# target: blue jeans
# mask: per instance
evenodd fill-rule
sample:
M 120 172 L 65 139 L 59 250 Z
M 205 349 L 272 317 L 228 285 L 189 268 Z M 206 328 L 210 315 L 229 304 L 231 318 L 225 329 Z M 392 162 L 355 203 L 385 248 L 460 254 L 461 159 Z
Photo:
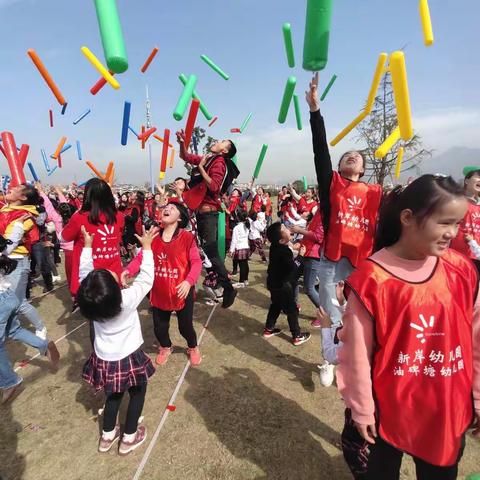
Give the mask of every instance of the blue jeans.
M 20 303 L 17 313 L 24 315 L 35 328 L 37 330 L 41 330 L 44 328 L 44 324 L 37 311 L 26 299 L 26 292 L 30 270 L 30 261 L 26 256 L 20 259 L 17 259 L 18 263 L 16 269 L 5 278 L 11 283 L 11 289 L 17 297 Z
M 306 292 L 310 299 L 317 307 L 322 306 L 330 316 L 332 321 L 332 329 L 341 325 L 341 314 L 338 308 L 332 304 L 332 299 L 336 299 L 336 284 L 345 279 L 351 274 L 354 269 L 348 259 L 342 258 L 337 262 L 333 262 L 323 257 L 319 259 L 311 258 L 305 258 L 304 267 L 304 279 Z M 318 293 L 315 289 L 315 282 L 318 277 L 319 283 L 319 288 Z
M 41 355 L 45 354 L 47 350 L 48 342 L 38 337 L 31 332 L 21 327 L 19 321 L 17 313 L 20 303 L 13 291 L 9 290 L 0 293 L 0 389 L 12 387 L 22 381 L 21 377 L 14 372 L 5 348 L 5 341 L 7 337 L 24 343 L 38 349 Z

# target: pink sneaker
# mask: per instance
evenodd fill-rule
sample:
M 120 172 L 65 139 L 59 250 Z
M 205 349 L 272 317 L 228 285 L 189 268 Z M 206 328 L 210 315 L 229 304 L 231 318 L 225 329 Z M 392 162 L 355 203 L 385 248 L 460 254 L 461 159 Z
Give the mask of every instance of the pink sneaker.
M 135 438 L 130 442 L 125 441 L 123 437 L 120 443 L 119 450 L 119 455 L 126 455 L 133 451 L 143 444 L 147 437 L 147 431 L 145 426 L 139 426 L 135 435 Z
M 202 358 L 198 347 L 194 347 L 196 348 L 189 348 L 188 347 L 187 352 L 190 358 L 190 361 L 192 366 L 197 366 L 201 364 Z
M 318 319 L 316 319 L 311 322 L 311 326 L 315 328 L 321 328 L 322 324 L 321 326 L 321 321 Z
M 110 440 L 111 439 L 106 439 L 102 433 L 102 435 L 99 440 L 98 450 L 100 453 L 104 453 L 108 452 L 115 443 L 119 440 L 120 436 L 120 426 L 116 424 L 114 438 Z
M 156 357 L 155 361 L 157 365 L 164 365 L 168 360 L 168 358 L 171 354 L 173 350 L 172 347 L 159 347 L 159 352 L 157 356 Z

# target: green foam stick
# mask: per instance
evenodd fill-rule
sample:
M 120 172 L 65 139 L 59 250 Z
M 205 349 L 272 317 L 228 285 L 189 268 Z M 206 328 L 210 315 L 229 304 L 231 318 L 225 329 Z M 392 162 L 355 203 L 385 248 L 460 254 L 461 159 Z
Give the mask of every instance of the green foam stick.
M 238 159 L 237 160 L 237 155 L 235 154 L 233 158 L 232 156 L 232 162 L 236 165 L 237 165 Z
M 226 80 L 230 79 L 228 74 L 227 74 L 206 55 L 201 55 L 201 59 L 223 78 Z
M 213 116 L 208 110 L 204 103 L 198 95 L 194 89 L 192 97 L 200 101 L 200 109 L 205 117 L 206 119 L 210 121 L 213 117 Z M 187 85 L 188 78 L 183 73 L 179 75 L 179 78 L 183 85 Z
M 473 172 L 480 171 L 480 166 L 465 166 L 463 170 L 463 175 L 466 176 L 470 173 Z
M 249 123 L 252 117 L 253 113 L 249 113 L 248 115 L 242 124 L 242 126 L 240 128 L 240 133 L 244 133 L 243 132 Z
M 480 473 L 475 473 L 468 475 L 466 478 L 466 480 L 480 480 Z
M 224 260 L 226 255 L 226 216 L 224 210 L 218 214 L 218 229 L 217 234 L 218 252 L 221 259 Z
M 283 23 L 283 34 L 288 64 L 290 68 L 295 68 L 295 60 L 293 43 L 291 27 L 290 23 Z
M 176 121 L 182 120 L 191 98 L 192 98 L 195 86 L 198 78 L 194 75 L 190 75 L 185 85 L 182 93 L 175 108 L 173 115 Z
M 303 69 L 310 71 L 319 71 L 324 69 L 327 64 L 328 58 L 328 52 L 333 0 L 308 0 L 306 14 L 306 20 L 303 55 Z
M 292 99 L 296 84 L 296 76 L 290 76 L 287 81 L 285 88 L 280 110 L 278 118 L 278 122 L 282 124 L 285 123 L 287 116 L 290 104 Z
M 303 183 L 304 191 L 306 191 L 308 187 L 307 179 L 306 176 L 303 176 Z
M 294 94 L 293 97 L 297 126 L 298 130 L 302 130 L 302 122 L 300 106 L 298 95 Z
M 258 178 L 263 162 L 265 158 L 268 147 L 268 145 L 267 144 L 263 144 L 256 166 L 253 177 L 256 179 Z
M 104 52 L 105 59 L 108 67 L 112 72 L 119 74 L 125 72 L 128 68 L 128 62 L 121 25 L 116 4 L 116 0 L 94 0 L 97 16 Z
M 324 100 L 329 92 L 330 90 L 337 78 L 337 76 L 338 75 L 334 74 L 331 79 L 324 91 L 320 99 L 320 101 L 324 101 Z

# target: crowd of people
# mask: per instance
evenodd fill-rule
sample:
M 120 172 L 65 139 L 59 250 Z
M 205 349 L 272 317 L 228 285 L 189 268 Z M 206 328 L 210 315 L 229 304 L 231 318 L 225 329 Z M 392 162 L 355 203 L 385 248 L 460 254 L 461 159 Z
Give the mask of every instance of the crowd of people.
M 8 337 L 35 347 L 56 366 L 60 355 L 36 309 L 28 301 L 30 285 L 42 276 L 46 295 L 61 279 L 56 266 L 62 250 L 66 279 L 72 300 L 72 311 L 79 309 L 90 325 L 92 352 L 83 369 L 83 379 L 106 396 L 99 452 L 108 452 L 117 441 L 124 456 L 144 443 L 147 431 L 139 422 L 145 400 L 148 378 L 155 372 L 154 362 L 142 351 L 143 338 L 137 308 L 149 293 L 154 334 L 159 344 L 155 365 L 164 366 L 173 350 L 168 328 L 174 311 L 193 367 L 202 362 L 193 320 L 196 286 L 204 269 L 203 286 L 209 297 L 207 302 L 231 309 L 240 288 L 249 288 L 249 263 L 255 253 L 267 269 L 266 284 L 271 300 L 262 335 L 268 339 L 281 333 L 276 323 L 282 312 L 286 315 L 294 347 L 311 340 L 311 332 L 300 326 L 300 286 L 317 312 L 309 327 L 320 329 L 323 364 L 319 366 L 322 386 L 331 387 L 336 374 L 338 388 L 346 406 L 342 445 L 346 461 L 356 479 L 398 479 L 404 451 L 414 458 L 418 479 L 455 479 L 464 447 L 466 431 L 480 419 L 480 320 L 478 316 L 478 273 L 480 269 L 480 167 L 466 172 L 464 186 L 442 175 L 425 175 L 385 193 L 381 185 L 362 182 L 366 167 L 363 153 L 351 150 L 340 157 L 337 170 L 333 169 L 318 97 L 316 75 L 307 91 L 317 184 L 300 193 L 291 184 L 281 187 L 276 203 L 269 192 L 251 182 L 244 192 L 236 186 L 235 144 L 227 139 L 214 144 L 206 156 L 190 153 L 183 130 L 177 133 L 181 157 L 190 167 L 189 178 L 177 178 L 167 187 L 158 184 L 156 192 L 119 192 L 100 179 L 90 179 L 82 190 L 75 185 L 47 189 L 39 183 L 12 186 L 4 196 L 0 217 L 0 381 L 4 403 L 14 398 L 23 379 L 13 370 L 4 345 Z M 218 220 L 221 211 L 226 215 L 226 253 L 218 250 Z M 126 391 L 130 398 L 123 430 L 118 422 L 119 406 Z M 33 327 L 35 333 L 21 326 L 19 314 Z M 232 270 L 227 271 L 223 253 L 231 257 Z

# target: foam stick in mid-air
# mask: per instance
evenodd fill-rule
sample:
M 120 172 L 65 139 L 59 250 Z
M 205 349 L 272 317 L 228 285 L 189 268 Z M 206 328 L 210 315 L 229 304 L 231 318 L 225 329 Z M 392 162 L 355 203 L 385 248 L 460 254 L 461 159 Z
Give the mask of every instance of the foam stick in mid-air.
M 62 137 L 58 144 L 56 149 L 53 155 L 52 154 L 52 158 L 57 159 L 66 142 L 67 138 L 66 136 Z
M 285 123 L 287 116 L 290 104 L 291 103 L 296 84 L 296 77 L 290 76 L 287 81 L 285 88 L 280 110 L 278 118 L 278 122 L 282 124 Z
M 29 168 L 33 178 L 35 182 L 38 182 L 39 180 L 39 178 L 36 172 L 32 163 L 30 162 L 28 162 L 28 166 Z
M 246 128 L 248 125 L 252 117 L 253 113 L 251 111 L 245 119 L 240 128 L 240 133 L 243 133 Z
M 306 191 L 308 187 L 308 184 L 306 176 L 303 176 L 303 183 L 304 191 Z
M 215 116 L 210 122 L 208 125 L 210 127 L 218 120 L 218 116 Z M 201 104 L 200 102 L 200 106 L 201 108 Z
M 201 55 L 201 59 L 217 73 L 225 80 L 229 80 L 229 75 L 226 73 L 217 65 L 207 56 L 205 55 Z
M 158 47 L 154 47 L 152 51 L 142 67 L 141 70 L 142 73 L 145 73 L 148 68 L 156 55 L 158 54 L 159 49 Z
M 25 166 L 27 157 L 29 152 L 29 145 L 23 144 L 22 144 L 21 148 L 20 148 L 18 156 L 19 158 L 20 166 L 23 168 Z
M 334 74 L 331 79 L 324 91 L 320 99 L 320 101 L 324 101 L 324 100 L 329 92 L 330 90 L 337 78 L 337 76 L 338 75 Z
M 200 109 L 207 120 L 211 120 L 213 116 L 208 110 L 204 103 L 198 95 L 196 91 L 194 89 L 192 96 L 200 101 Z M 188 83 L 188 78 L 183 73 L 179 75 L 180 82 L 181 81 L 184 86 Z
M 402 140 L 407 141 L 413 137 L 413 131 L 409 93 L 407 76 L 404 53 L 401 51 L 396 51 L 391 54 L 390 61 L 390 70 L 392 81 L 392 86 L 397 113 L 398 123 Z
M 11 132 L 2 132 L 1 136 L 3 147 L 9 168 L 11 176 L 11 186 L 16 186 L 20 184 L 26 183 L 24 172 L 20 162 L 18 153 L 14 137 Z
M 294 106 L 296 121 L 298 130 L 302 130 L 303 127 L 302 122 L 300 104 L 298 95 L 294 94 L 293 97 Z
M 170 153 L 169 164 L 169 168 L 173 168 L 174 164 L 175 153 L 175 149 L 172 148 L 171 152 Z
M 66 109 L 68 105 L 68 103 L 64 103 L 66 104 L 63 104 L 61 112 L 61 115 L 64 115 L 66 111 Z
M 328 52 L 333 0 L 307 0 L 306 20 L 303 55 L 303 69 L 316 72 L 324 69 L 328 61 Z
M 111 179 L 114 168 L 114 164 L 113 162 L 109 162 L 109 164 L 108 164 L 104 178 L 107 183 L 111 184 Z
M 54 125 L 53 122 L 53 112 L 50 108 L 49 113 L 50 127 L 54 128 L 53 127 Z
M 402 164 L 404 153 L 404 147 L 400 147 L 398 150 L 397 154 L 397 158 L 395 172 L 395 178 L 397 178 L 398 179 L 400 177 Z
M 189 146 L 191 141 L 191 140 L 196 121 L 197 116 L 200 104 L 199 100 L 193 98 L 190 108 L 185 129 L 185 136 L 184 145 L 187 150 Z
M 94 54 L 90 51 L 88 47 L 84 46 L 81 47 L 81 51 L 90 62 L 104 78 L 114 89 L 120 89 L 120 84 L 109 72 L 102 64 Z
M 82 160 L 82 154 L 80 141 L 77 140 L 76 142 L 77 154 L 79 160 Z
M 51 176 L 57 169 L 58 167 L 56 164 L 53 169 L 49 172 L 48 171 L 47 176 Z
M 288 64 L 290 68 L 295 68 L 295 60 L 293 42 L 292 38 L 291 23 L 284 23 L 282 28 L 283 32 L 284 41 Z
M 101 179 L 104 179 L 104 177 L 96 168 L 90 161 L 86 161 L 87 166 L 91 169 L 96 176 Z
M 58 155 L 57 164 L 59 168 L 62 168 L 62 158 L 60 154 Z
M 161 165 L 160 172 L 164 172 L 165 174 L 167 167 L 167 161 L 168 151 L 169 145 L 170 131 L 169 129 L 165 129 L 164 134 L 164 140 L 162 150 Z
M 375 158 L 379 159 L 384 158 L 395 144 L 400 140 L 401 136 L 399 127 L 396 127 L 392 132 L 386 139 L 382 145 L 375 151 Z
M 70 144 L 68 144 L 64 146 L 60 152 L 60 155 L 64 153 L 64 152 L 68 150 L 73 146 Z
M 153 137 L 162 143 L 164 143 L 164 139 L 161 137 L 155 134 L 154 133 Z M 170 142 L 168 147 L 173 148 L 173 146 Z
M 73 121 L 73 124 L 76 125 L 88 115 L 91 111 L 92 110 L 88 109 L 82 113 L 77 119 Z
M 90 94 L 95 95 L 107 84 L 107 80 L 102 76 L 95 84 L 90 90 Z M 109 69 L 109 73 L 113 76 L 114 74 L 115 73 L 110 70 Z
M 174 118 L 178 121 L 182 120 L 186 110 L 191 97 L 193 96 L 194 89 L 198 78 L 194 75 L 190 75 L 175 108 L 173 114 Z
M 109 69 L 116 73 L 124 73 L 128 68 L 128 60 L 125 47 L 121 25 L 116 4 L 116 0 L 95 0 L 95 4 L 97 16 L 104 52 L 106 62 Z
M 261 168 L 267 152 L 268 146 L 267 144 L 263 144 L 260 154 L 259 158 L 258 158 L 256 166 L 253 177 L 255 179 L 257 179 L 259 175 Z
M 138 134 L 129 124 L 128 128 L 135 136 L 136 137 L 138 138 Z
M 141 138 L 141 148 L 144 149 L 145 149 L 145 146 L 146 142 L 144 138 L 142 138 L 142 135 L 145 133 L 146 129 L 144 125 L 142 125 L 141 128 L 141 134 L 136 138 Z
M 241 132 L 240 128 L 233 128 L 229 130 L 231 131 L 229 132 L 234 133 L 241 133 Z
M 57 100 L 59 104 L 63 106 L 66 102 L 63 96 L 44 65 L 37 54 L 34 49 L 30 49 L 26 52 L 28 54 L 47 84 Z
M 434 37 L 432 24 L 430 12 L 428 2 L 428 0 L 419 0 L 419 8 L 421 21 L 422 25 L 424 40 L 425 45 L 429 46 L 433 45 L 434 41 Z
M 50 167 L 48 159 L 46 153 L 44 149 L 41 149 L 41 153 L 43 162 L 47 173 L 50 172 Z
M 125 100 L 124 107 L 122 124 L 121 139 L 121 145 L 124 145 L 123 146 L 127 145 L 130 118 L 131 106 L 131 102 Z M 135 135 L 138 137 L 138 134 Z
M 142 141 L 146 142 L 151 135 L 157 131 L 157 127 L 153 127 L 146 130 L 139 135 L 137 136 L 138 140 L 142 140 Z

